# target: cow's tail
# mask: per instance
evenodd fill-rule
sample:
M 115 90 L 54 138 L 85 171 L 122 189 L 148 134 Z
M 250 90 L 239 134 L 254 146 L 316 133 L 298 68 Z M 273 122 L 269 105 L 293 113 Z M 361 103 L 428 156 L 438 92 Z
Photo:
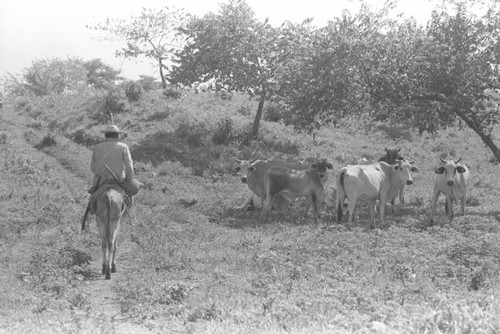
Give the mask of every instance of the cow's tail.
M 340 173 L 337 186 L 337 199 L 336 197 L 337 203 L 337 223 L 340 223 L 343 213 L 342 209 L 345 196 L 344 179 L 346 171 L 344 168 Z

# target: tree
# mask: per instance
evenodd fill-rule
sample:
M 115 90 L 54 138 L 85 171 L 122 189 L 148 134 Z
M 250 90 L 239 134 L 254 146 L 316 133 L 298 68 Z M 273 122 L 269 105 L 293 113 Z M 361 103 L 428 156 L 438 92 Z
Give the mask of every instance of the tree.
M 53 93 L 57 94 L 61 94 L 68 90 L 76 89 L 80 86 L 85 84 L 86 80 L 86 71 L 82 60 L 76 58 L 64 60 L 54 58 L 49 60 L 45 59 L 33 61 L 31 66 L 25 70 L 22 76 L 23 80 L 18 81 L 28 92 L 36 96 L 41 96 L 48 95 Z
M 500 162 L 500 150 L 493 141 L 492 132 L 494 128 L 500 121 L 500 110 L 497 104 L 488 104 L 494 95 L 495 90 L 500 89 L 500 42 L 498 38 L 500 31 L 500 11 L 493 5 L 483 17 L 476 17 L 462 2 L 456 5 L 455 13 L 449 14 L 443 11 L 435 10 L 425 32 L 410 24 L 401 25 L 396 33 L 391 35 L 391 42 L 374 78 L 375 86 L 372 96 L 379 105 L 391 106 L 396 112 L 392 113 L 391 119 L 417 128 L 421 131 L 433 132 L 440 128 L 456 125 L 457 121 L 464 123 L 476 133 Z
M 272 97 L 277 88 L 275 77 L 276 66 L 279 61 L 276 56 L 280 54 L 276 41 L 278 31 L 265 21 L 261 23 L 255 19 L 255 14 L 244 0 L 230 0 L 228 4 L 222 4 L 218 14 L 210 13 L 201 18 L 193 17 L 184 30 L 188 43 L 176 56 L 175 63 L 170 74 L 170 80 L 175 83 L 190 85 L 197 81 L 206 81 L 214 78 L 217 84 L 231 90 L 250 93 L 259 97 L 259 102 L 252 129 L 253 137 L 257 137 L 265 101 Z
M 115 82 L 124 78 L 119 76 L 120 72 L 112 67 L 104 63 L 99 59 L 92 59 L 92 60 L 84 62 L 84 65 L 87 71 L 87 83 L 97 88 L 109 89 L 109 88 L 117 83 Z
M 128 20 L 122 19 L 107 19 L 104 23 L 100 23 L 95 26 L 86 26 L 94 30 L 106 32 L 126 41 L 126 46 L 121 49 L 116 51 L 116 56 L 120 57 L 129 58 L 145 57 L 154 60 L 158 68 L 163 88 L 166 88 L 166 83 L 164 70 L 168 70 L 167 64 L 170 62 L 175 50 L 182 48 L 184 41 L 179 33 L 179 29 L 183 27 L 190 16 L 185 14 L 183 9 L 171 9 L 167 7 L 157 11 L 149 9 L 142 8 L 142 12 L 138 16 L 132 17 Z

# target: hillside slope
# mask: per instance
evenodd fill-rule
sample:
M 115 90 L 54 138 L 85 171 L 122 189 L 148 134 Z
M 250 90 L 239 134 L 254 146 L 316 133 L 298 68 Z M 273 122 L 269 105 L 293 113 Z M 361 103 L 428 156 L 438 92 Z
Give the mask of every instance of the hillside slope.
M 68 98 L 63 101 L 34 101 L 29 109 L 3 108 L 0 123 L 1 188 L 0 193 L 0 296 L 4 302 L 0 308 L 0 332 L 48 332 L 131 333 L 135 332 L 248 333 L 354 333 L 477 332 L 494 333 L 500 331 L 499 273 L 500 269 L 500 210 L 498 206 L 500 179 L 497 165 L 490 163 L 490 154 L 470 131 L 450 130 L 420 137 L 408 129 L 352 121 L 318 131 L 315 145 L 311 138 L 279 123 L 263 122 L 261 139 L 244 144 L 232 140 L 216 145 L 213 133 L 240 133 L 252 120 L 253 102 L 243 98 L 223 102 L 212 95 L 187 95 L 178 100 L 167 100 L 153 93 L 114 119 L 127 133 L 126 141 L 130 146 L 136 163 L 137 177 L 148 186 L 137 195 L 135 208 L 120 233 L 117 260 L 118 271 L 110 281 L 103 281 L 100 272 L 101 251 L 99 238 L 93 218 L 88 222 L 89 232 L 80 233 L 80 222 L 87 199 L 89 148 L 76 142 L 100 140 L 102 124 L 91 117 L 95 112 Z M 257 212 L 238 212 L 234 210 L 250 193 L 232 170 L 234 157 L 249 158 L 264 156 L 295 160 L 311 157 L 327 157 L 337 169 L 363 156 L 376 160 L 387 147 L 401 147 L 403 155 L 414 161 L 421 172 L 415 175 L 415 184 L 406 190 L 407 204 L 402 212 L 390 214 L 383 230 L 366 230 L 367 215 L 364 210 L 352 230 L 334 221 L 334 183 L 330 180 L 322 221 L 316 226 L 310 218 L 299 217 L 302 200 L 286 211 L 275 214 L 271 223 L 260 223 Z M 461 157 L 471 168 L 471 193 L 464 217 L 457 217 L 451 225 L 427 227 L 434 170 L 441 156 Z M 436 221 L 446 223 L 441 198 Z

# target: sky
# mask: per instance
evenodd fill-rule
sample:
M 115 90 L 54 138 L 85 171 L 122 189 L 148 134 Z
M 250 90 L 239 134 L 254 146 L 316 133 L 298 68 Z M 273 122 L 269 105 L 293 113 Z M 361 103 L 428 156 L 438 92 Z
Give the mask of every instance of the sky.
M 121 18 L 126 19 L 139 14 L 142 7 L 150 9 L 160 9 L 166 6 L 186 9 L 188 13 L 201 17 L 209 12 L 218 12 L 221 3 L 227 3 L 227 0 L 146 0 L 138 1 L 116 0 L 0 0 L 0 81 L 7 73 L 20 74 L 24 68 L 29 68 L 34 60 L 58 58 L 63 59 L 76 57 L 85 60 L 99 58 L 105 63 L 119 69 L 124 77 L 136 80 L 141 74 L 158 76 L 156 67 L 148 61 L 119 58 L 115 57 L 115 52 L 122 44 L 118 42 L 104 41 L 98 38 L 97 33 L 85 27 L 102 22 L 107 18 Z M 353 15 L 359 7 L 359 2 L 355 0 L 246 0 L 260 21 L 268 17 L 270 23 L 277 26 L 287 20 L 298 23 L 309 17 L 313 18 L 313 24 L 320 26 L 326 25 L 328 21 L 340 16 L 344 9 L 350 10 Z M 431 1 L 401 0 L 397 11 L 416 18 L 418 22 L 425 23 L 433 7 Z M 368 0 L 373 9 L 383 5 L 383 0 Z

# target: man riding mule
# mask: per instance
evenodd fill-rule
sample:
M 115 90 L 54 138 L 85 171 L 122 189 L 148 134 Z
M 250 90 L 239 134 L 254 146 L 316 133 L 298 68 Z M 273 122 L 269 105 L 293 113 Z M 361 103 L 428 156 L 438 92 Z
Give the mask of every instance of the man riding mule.
M 106 275 L 106 279 L 110 279 L 110 273 L 116 271 L 115 258 L 117 238 L 122 217 L 127 213 L 132 204 L 132 196 L 137 194 L 143 184 L 134 178 L 132 158 L 128 146 L 118 140 L 121 131 L 114 125 L 110 125 L 103 131 L 106 140 L 93 148 L 90 169 L 94 175 L 92 185 L 87 192 L 91 194 L 87 208 L 82 221 L 82 230 L 85 230 L 85 222 L 89 212 L 95 214 L 97 223 L 102 239 L 103 261 L 103 268 L 102 273 Z
M 92 186 L 88 189 L 88 193 L 91 194 L 89 201 L 82 223 L 82 231 L 85 226 L 85 221 L 88 213 L 96 213 L 96 204 L 98 199 L 102 193 L 97 191 L 101 186 L 110 184 L 115 185 L 117 190 L 125 193 L 126 201 L 130 206 L 132 202 L 131 197 L 137 193 L 143 184 L 134 178 L 133 163 L 128 145 L 118 140 L 121 132 L 116 125 L 109 125 L 102 131 L 105 135 L 105 141 L 93 147 L 90 169 L 93 174 L 93 181 Z

